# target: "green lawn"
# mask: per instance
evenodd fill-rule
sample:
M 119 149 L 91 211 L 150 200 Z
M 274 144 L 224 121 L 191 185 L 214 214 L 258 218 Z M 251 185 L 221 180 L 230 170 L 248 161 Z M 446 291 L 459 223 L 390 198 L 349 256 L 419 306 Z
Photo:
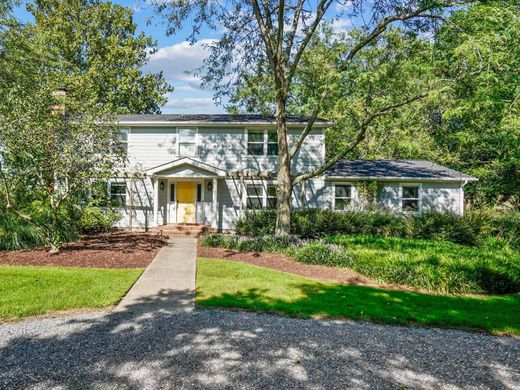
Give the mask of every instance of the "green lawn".
M 58 310 L 78 308 L 100 308 L 116 304 L 134 283 L 142 272 L 142 269 L 98 269 L 76 268 L 38 267 L 22 267 L 0 266 L 0 319 L 14 319 L 27 316 L 43 314 Z
M 197 305 L 205 307 L 221 307 L 280 313 L 290 316 L 299 317 L 364 319 L 379 322 L 404 324 L 413 323 L 468 329 L 476 329 L 499 334 L 520 334 L 520 294 L 499 296 L 460 296 L 432 295 L 401 291 L 397 291 L 341 284 L 320 282 L 296 275 L 227 260 L 199 259 L 197 269 Z

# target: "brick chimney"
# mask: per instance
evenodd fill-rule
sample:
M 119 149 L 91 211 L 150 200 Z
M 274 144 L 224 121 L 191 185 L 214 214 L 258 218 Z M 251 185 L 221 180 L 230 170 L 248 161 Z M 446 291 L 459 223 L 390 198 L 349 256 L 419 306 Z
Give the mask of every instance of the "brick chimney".
M 51 109 L 52 113 L 60 113 L 65 116 L 65 107 L 64 100 L 67 94 L 67 89 L 63 88 L 58 88 L 58 89 L 52 92 L 52 97 L 55 102 L 56 103 L 51 106 Z

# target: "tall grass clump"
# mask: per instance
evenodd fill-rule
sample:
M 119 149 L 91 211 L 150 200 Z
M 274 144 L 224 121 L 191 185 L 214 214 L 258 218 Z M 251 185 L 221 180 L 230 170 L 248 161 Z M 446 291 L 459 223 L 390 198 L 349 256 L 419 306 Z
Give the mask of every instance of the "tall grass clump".
M 0 250 L 16 250 L 36 247 L 44 245 L 45 241 L 41 233 L 32 225 L 7 213 L 3 213 L 0 217 Z

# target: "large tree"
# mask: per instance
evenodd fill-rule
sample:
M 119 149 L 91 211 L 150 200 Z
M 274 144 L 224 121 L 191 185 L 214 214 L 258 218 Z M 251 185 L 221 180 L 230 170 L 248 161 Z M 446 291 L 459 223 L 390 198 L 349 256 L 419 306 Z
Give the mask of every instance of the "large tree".
M 328 87 L 318 89 L 309 121 L 294 144 L 288 145 L 286 116 L 291 87 L 300 69 L 302 59 L 321 24 L 336 18 L 353 18 L 358 16 L 366 22 L 347 50 L 334 65 L 336 72 L 348 73 L 358 55 L 368 47 L 381 39 L 392 25 L 397 24 L 403 29 L 425 32 L 434 29 L 438 18 L 443 17 L 448 11 L 475 2 L 471 0 L 377 0 L 366 2 L 359 0 L 351 1 L 317 0 L 314 4 L 303 0 L 249 0 L 245 1 L 233 0 L 225 2 L 210 0 L 156 0 L 157 9 L 167 15 L 171 33 L 177 32 L 186 18 L 192 17 L 193 40 L 205 25 L 224 32 L 211 48 L 211 54 L 205 63 L 205 71 L 203 79 L 217 89 L 217 97 L 227 94 L 235 88 L 244 74 L 254 73 L 260 64 L 267 66 L 275 89 L 274 103 L 278 137 L 279 155 L 277 178 L 277 219 L 276 234 L 281 235 L 289 234 L 291 218 L 291 199 L 293 186 L 302 181 L 321 174 L 356 147 L 365 137 L 368 129 L 375 120 L 402 107 L 410 104 L 426 96 L 428 91 L 400 98 L 367 111 L 356 122 L 356 133 L 349 143 L 322 165 L 310 171 L 294 174 L 291 169 L 291 159 L 297 153 L 311 129 L 331 91 Z
M 35 1 L 31 9 L 35 16 L 35 22 L 24 26 L 11 19 L 3 24 L 0 34 L 0 171 L 0 209 L 34 226 L 53 251 L 59 251 L 67 233 L 74 229 L 75 219 L 92 179 L 109 179 L 120 166 L 124 157 L 119 138 L 119 129 L 112 125 L 113 114 L 128 112 L 156 112 L 164 100 L 164 93 L 170 90 L 160 75 L 144 75 L 141 69 L 153 47 L 150 39 L 141 34 L 136 37 L 130 11 L 119 6 L 99 1 Z M 55 94 L 62 87 L 68 88 L 68 94 Z
M 112 114 L 137 113 L 160 113 L 160 108 L 166 101 L 165 94 L 172 90 L 161 74 L 144 73 L 142 68 L 156 49 L 156 44 L 150 36 L 146 36 L 143 32 L 137 33 L 133 17 L 132 10 L 113 3 L 99 0 L 36 0 L 27 7 L 34 17 L 34 23 L 26 24 L 24 32 L 32 45 L 45 48 L 45 55 L 56 60 L 56 66 L 52 70 L 55 78 L 77 98 L 82 100 L 86 106 L 104 105 Z

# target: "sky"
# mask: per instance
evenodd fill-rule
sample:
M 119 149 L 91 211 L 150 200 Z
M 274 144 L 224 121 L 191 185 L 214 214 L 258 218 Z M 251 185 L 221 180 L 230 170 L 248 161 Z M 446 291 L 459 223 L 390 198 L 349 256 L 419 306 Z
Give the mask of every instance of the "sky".
M 225 109 L 221 106 L 217 106 L 213 100 L 213 91 L 203 89 L 198 78 L 190 74 L 202 64 L 203 59 L 208 55 L 203 44 L 216 37 L 215 32 L 203 29 L 196 43 L 192 45 L 186 41 L 191 30 L 191 25 L 189 21 L 185 21 L 185 27 L 173 36 L 166 36 L 166 26 L 162 18 L 155 14 L 152 6 L 148 5 L 147 0 L 113 0 L 111 1 L 134 10 L 134 21 L 137 25 L 137 32 L 143 31 L 157 41 L 158 51 L 152 55 L 149 62 L 144 68 L 144 72 L 157 72 L 162 71 L 167 81 L 175 87 L 174 91 L 167 96 L 168 101 L 162 109 L 162 113 L 192 113 L 203 114 L 224 113 Z M 22 5 L 16 10 L 15 14 L 21 21 L 31 21 L 31 17 Z M 341 19 L 336 21 L 334 26 L 339 30 L 350 28 L 350 20 Z

